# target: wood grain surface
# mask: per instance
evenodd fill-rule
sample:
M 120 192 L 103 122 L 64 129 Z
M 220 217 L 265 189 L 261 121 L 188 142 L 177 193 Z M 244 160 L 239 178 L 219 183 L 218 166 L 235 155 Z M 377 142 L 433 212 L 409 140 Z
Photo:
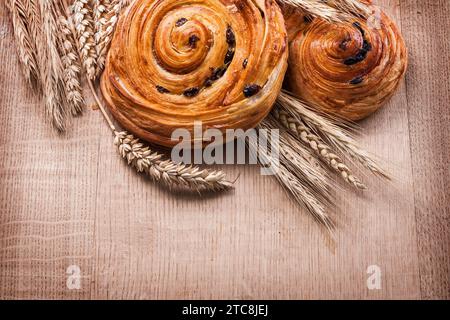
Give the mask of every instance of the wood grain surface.
M 240 175 L 234 191 L 218 196 L 199 196 L 184 194 L 173 194 L 156 186 L 127 167 L 116 153 L 111 136 L 98 111 L 86 110 L 83 116 L 74 120 L 66 134 L 58 136 L 47 123 L 42 104 L 37 96 L 24 82 L 16 57 L 11 25 L 4 4 L 0 4 L 0 230 L 0 298 L 5 299 L 282 299 L 450 299 L 450 179 L 449 175 L 450 143 L 449 124 L 450 78 L 450 0 L 384 0 L 378 2 L 399 24 L 409 48 L 410 66 L 405 83 L 386 108 L 361 124 L 364 134 L 361 140 L 368 149 L 385 161 L 397 180 L 390 186 L 369 177 L 371 192 L 356 194 L 347 189 L 337 193 L 334 216 L 339 226 L 334 240 L 290 199 L 273 178 L 260 176 L 257 166 L 228 166 L 223 169 L 232 177 Z M 369 290 L 367 286 L 367 268 L 373 265 L 381 267 L 381 290 Z M 71 265 L 80 269 L 81 285 L 78 290 L 67 285 Z

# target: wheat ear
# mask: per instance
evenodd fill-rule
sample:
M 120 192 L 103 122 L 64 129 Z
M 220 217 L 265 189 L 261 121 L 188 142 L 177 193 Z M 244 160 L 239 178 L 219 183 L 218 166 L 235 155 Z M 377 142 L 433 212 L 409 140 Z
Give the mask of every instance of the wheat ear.
M 377 164 L 377 162 L 370 156 L 368 152 L 361 148 L 348 131 L 333 123 L 332 120 L 326 118 L 311 110 L 307 105 L 285 91 L 280 93 L 277 99 L 277 103 L 285 108 L 295 120 L 297 119 L 307 125 L 311 130 L 317 134 L 326 142 L 327 142 L 333 146 L 343 154 L 355 160 L 375 175 L 388 179 L 390 179 L 389 174 Z
M 263 130 L 259 130 L 259 134 L 264 136 L 267 141 L 271 140 L 271 137 L 266 133 L 278 131 L 280 144 L 279 149 L 280 158 L 297 176 L 301 176 L 302 180 L 311 188 L 312 188 L 315 194 L 319 195 L 325 199 L 330 199 L 331 195 L 329 192 L 332 188 L 330 184 L 329 175 L 310 150 L 301 143 L 287 130 L 279 128 L 277 120 L 272 115 L 268 115 L 260 124 L 258 128 Z
M 55 2 L 47 1 L 40 1 L 40 7 L 42 22 L 42 30 L 46 49 L 42 51 L 40 58 L 41 60 L 41 77 L 43 84 L 43 88 L 46 110 L 47 113 L 51 119 L 54 126 L 60 131 L 64 131 L 65 127 L 66 111 L 63 100 L 63 95 L 65 91 L 63 79 L 63 69 L 58 46 L 58 24 L 56 20 L 57 10 Z
M 39 37 L 39 35 L 41 32 L 41 26 L 39 22 L 40 20 L 40 15 L 41 15 L 39 6 L 39 0 L 29 0 L 27 1 L 28 5 L 28 15 L 29 27 L 29 31 L 34 40 L 36 50 L 37 46 L 36 42 Z
M 197 167 L 188 166 L 183 164 L 176 164 L 169 160 L 163 160 L 163 155 L 153 151 L 132 135 L 126 132 L 120 132 L 114 131 L 115 137 L 114 143 L 118 148 L 119 154 L 133 167 L 140 173 L 145 173 L 152 179 L 165 185 L 170 188 L 179 187 L 197 191 L 219 191 L 228 189 L 232 187 L 232 183 L 225 180 L 225 173 L 218 171 L 201 170 Z
M 19 59 L 22 65 L 22 69 L 26 80 L 31 84 L 36 82 L 39 78 L 39 71 L 36 53 L 34 38 L 31 31 L 32 29 L 32 24 L 29 19 L 29 13 L 30 7 L 33 3 L 33 1 L 8 0 L 7 5 L 11 15 L 15 40 Z
M 96 76 L 100 75 L 104 67 L 109 47 L 118 18 L 119 15 L 122 8 L 122 0 L 96 0 L 94 8 L 95 16 L 95 36 L 97 57 L 97 63 Z
M 312 150 L 316 153 L 318 157 L 328 165 L 328 167 L 337 172 L 342 179 L 351 185 L 358 189 L 364 190 L 368 188 L 354 175 L 353 175 L 351 170 L 343 161 L 340 157 L 333 152 L 331 147 L 322 140 L 319 136 L 315 134 L 300 120 L 290 115 L 287 111 L 283 110 L 283 106 L 277 103 L 277 106 L 273 109 L 272 114 L 276 120 L 280 123 L 293 134 Z
M 71 7 L 72 11 L 78 43 L 79 50 L 83 65 L 88 78 L 92 80 L 95 79 L 97 55 L 95 47 L 94 22 L 92 6 L 90 0 L 76 0 Z
M 125 8 L 132 4 L 135 0 L 122 0 L 122 4 L 123 8 Z
M 304 206 L 320 224 L 324 225 L 329 231 L 333 231 L 334 224 L 327 213 L 327 205 L 330 203 L 328 190 L 330 187 L 325 175 L 309 162 L 305 162 L 305 158 L 300 154 L 302 147 L 289 140 L 287 135 L 281 134 L 278 145 L 280 158 L 279 161 L 274 157 L 265 152 L 261 152 L 260 145 L 253 139 L 248 139 L 247 144 L 250 152 L 258 156 L 260 162 L 273 168 L 277 168 L 274 171 L 275 176 L 282 186 L 288 192 L 294 197 L 295 201 Z M 262 129 L 268 130 L 272 130 L 274 126 L 268 117 L 259 125 L 258 130 L 259 135 L 266 135 L 265 139 L 270 139 Z
M 63 16 L 63 12 L 60 12 L 59 21 L 60 30 L 59 34 L 62 57 L 61 57 L 64 69 L 63 71 L 64 77 L 66 98 L 70 108 L 72 115 L 76 115 L 82 112 L 84 104 L 84 100 L 81 85 L 81 68 L 77 51 L 75 47 L 75 43 L 72 32 L 71 22 Z
M 358 0 L 329 0 L 325 1 L 321 0 L 278 0 L 278 2 L 283 4 L 301 9 L 315 16 L 331 22 L 340 22 L 349 20 L 353 16 L 357 15 L 366 18 L 370 17 L 371 11 L 368 6 L 362 3 Z

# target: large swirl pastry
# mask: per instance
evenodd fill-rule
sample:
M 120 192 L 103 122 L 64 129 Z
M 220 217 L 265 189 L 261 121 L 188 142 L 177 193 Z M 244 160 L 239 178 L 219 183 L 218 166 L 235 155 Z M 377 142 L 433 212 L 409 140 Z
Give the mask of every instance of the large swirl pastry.
M 329 23 L 319 19 L 314 19 L 298 12 L 285 8 L 285 15 L 290 43 L 290 51 L 287 85 L 292 92 L 312 105 L 324 111 L 338 116 L 346 120 L 360 120 L 368 116 L 377 110 L 394 94 L 404 75 L 407 67 L 407 53 L 404 41 L 395 24 L 382 12 L 379 21 L 372 19 L 368 20 L 358 19 L 342 24 Z
M 189 130 L 193 136 L 194 122 L 201 121 L 204 129 L 215 128 L 224 132 L 228 129 L 247 129 L 255 127 L 270 111 L 280 90 L 287 67 L 287 36 L 282 13 L 275 0 L 136 0 L 119 20 L 109 53 L 101 84 L 102 92 L 114 117 L 122 126 L 136 135 L 150 142 L 169 147 L 179 142 L 171 139 L 172 131 L 181 128 Z

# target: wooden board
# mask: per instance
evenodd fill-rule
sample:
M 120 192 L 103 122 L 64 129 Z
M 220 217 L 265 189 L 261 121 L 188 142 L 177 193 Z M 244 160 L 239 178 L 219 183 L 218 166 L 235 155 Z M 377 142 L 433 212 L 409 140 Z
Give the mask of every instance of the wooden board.
M 338 222 L 336 239 L 332 240 L 311 218 L 306 212 L 291 201 L 273 178 L 260 176 L 257 166 L 228 166 L 223 169 L 232 177 L 240 175 L 235 191 L 218 196 L 199 197 L 185 194 L 173 194 L 156 186 L 127 167 L 116 154 L 109 131 L 97 111 L 87 110 L 83 116 L 74 120 L 67 133 L 59 136 L 46 124 L 42 105 L 37 95 L 24 83 L 16 57 L 11 25 L 3 4 L 0 5 L 0 150 L 2 155 L 0 165 L 0 298 L 103 299 L 207 299 L 326 299 L 417 299 L 450 299 L 449 274 L 450 270 L 449 175 L 449 54 L 450 0 L 384 0 L 379 2 L 401 26 L 409 47 L 411 63 L 406 82 L 387 107 L 362 124 L 365 135 L 361 140 L 369 150 L 384 159 L 398 179 L 392 187 L 371 179 L 371 191 L 361 196 L 348 190 L 338 193 L 335 216 Z M 381 290 L 369 290 L 367 286 L 367 268 L 374 265 L 381 269 Z M 67 284 L 71 265 L 79 268 L 81 281 L 79 290 Z

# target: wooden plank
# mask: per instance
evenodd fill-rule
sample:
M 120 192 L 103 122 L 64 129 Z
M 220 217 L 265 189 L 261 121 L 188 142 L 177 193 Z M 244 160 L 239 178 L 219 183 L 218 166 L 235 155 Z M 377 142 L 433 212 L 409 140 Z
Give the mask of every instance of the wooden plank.
M 0 84 L 0 121 L 2 125 L 0 129 L 0 151 L 2 155 L 0 168 L 0 298 L 24 299 L 29 298 L 86 298 L 90 296 L 90 286 L 93 255 L 93 241 L 98 153 L 98 136 L 99 120 L 95 113 L 76 120 L 65 135 L 58 136 L 46 121 L 42 103 L 24 81 L 17 60 L 11 25 L 2 2 L 0 6 Z M 81 290 L 69 290 L 66 284 L 67 279 L 66 270 L 71 264 L 81 267 Z
M 408 105 L 411 118 L 410 85 L 403 87 L 386 108 L 362 124 L 365 134 L 364 145 L 389 163 L 398 181 L 388 188 L 383 183 L 370 180 L 371 192 L 359 196 L 346 189 L 338 193 L 335 215 L 338 225 L 335 242 L 300 208 L 288 197 L 273 178 L 260 176 L 257 167 L 239 166 L 223 168 L 233 177 L 241 174 L 234 191 L 221 195 L 200 197 L 183 194 L 173 194 L 156 186 L 127 167 L 117 155 L 112 145 L 112 138 L 98 112 L 89 111 L 75 121 L 66 135 L 59 138 L 45 122 L 45 116 L 38 99 L 24 83 L 17 63 L 10 26 L 4 7 L 0 4 L 0 78 L 2 85 L 0 89 L 0 148 L 3 154 L 0 169 L 0 298 L 275 298 L 345 298 L 364 299 L 421 298 L 420 288 L 428 290 L 419 277 L 418 249 L 427 248 L 426 258 L 434 259 L 429 271 L 432 291 L 449 289 L 443 278 L 449 258 L 435 258 L 447 252 L 440 248 L 449 232 L 448 228 L 440 229 L 430 220 L 424 224 L 432 227 L 426 242 L 416 221 L 418 211 L 414 209 L 414 197 L 428 199 L 421 189 L 423 176 L 416 168 L 426 168 L 428 176 L 435 172 L 433 166 L 417 166 L 419 159 L 411 155 L 409 130 L 417 133 L 419 127 L 408 123 Z M 413 18 L 403 14 L 404 3 L 385 0 L 383 4 L 411 39 Z M 371 265 L 378 265 L 382 271 L 382 290 L 368 290 L 366 269 Z M 68 290 L 66 268 L 71 265 L 79 265 L 82 278 L 80 290 Z M 431 162 L 439 148 L 429 140 L 420 146 Z M 413 59 L 409 77 L 416 79 L 418 71 L 426 68 L 422 59 Z M 437 50 L 436 42 L 424 33 L 424 40 L 434 43 L 430 50 Z M 438 86 L 434 82 L 426 96 L 430 99 Z M 442 113 L 445 100 L 436 101 L 437 110 Z M 439 211 L 446 203 L 441 201 L 432 207 Z M 448 178 L 441 173 L 442 180 L 448 184 Z M 421 257 L 422 272 L 425 260 Z
M 340 211 L 337 217 L 339 224 L 336 242 L 332 242 L 304 211 L 289 199 L 274 179 L 261 177 L 255 167 L 225 168 L 234 177 L 239 171 L 241 175 L 234 193 L 203 199 L 190 196 L 173 195 L 157 188 L 138 176 L 116 157 L 110 146 L 111 137 L 102 138 L 100 154 L 111 160 L 100 167 L 97 206 L 96 235 L 97 253 L 94 297 L 99 298 L 150 298 L 155 299 L 200 298 L 366 298 L 420 298 L 414 209 L 412 195 L 406 96 L 404 87 L 390 104 L 375 117 L 363 124 L 367 133 L 365 144 L 382 157 L 395 164 L 396 176 L 403 177 L 396 187 L 403 192 L 382 192 L 384 185 L 375 183 L 373 192 L 365 199 L 359 198 L 347 190 L 336 204 Z M 366 284 L 367 267 L 374 264 L 381 267 L 383 274 L 383 290 L 368 291 Z M 390 11 L 399 18 L 398 1 L 391 3 Z M 392 136 L 398 137 L 395 144 L 391 143 Z
M 450 0 L 431 1 L 415 0 L 402 0 L 401 7 L 403 29 L 409 48 L 411 67 L 407 76 L 407 91 L 409 122 L 411 141 L 411 150 L 414 178 L 414 190 L 420 265 L 421 287 L 423 298 L 430 299 L 450 299 L 450 201 L 449 197 L 450 183 L 450 133 L 449 129 L 450 119 L 449 103 L 450 99 L 450 38 L 448 34 L 450 27 Z

